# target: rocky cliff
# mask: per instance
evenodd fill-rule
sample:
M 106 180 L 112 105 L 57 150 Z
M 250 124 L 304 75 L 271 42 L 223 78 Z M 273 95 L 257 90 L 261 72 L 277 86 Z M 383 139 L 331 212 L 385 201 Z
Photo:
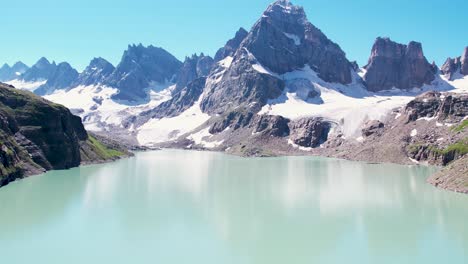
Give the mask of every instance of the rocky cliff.
M 404 90 L 421 87 L 425 84 L 430 84 L 435 78 L 436 69 L 430 64 L 424 56 L 421 43 L 411 42 L 407 45 L 400 44 L 390 40 L 389 38 L 377 38 L 372 49 L 368 64 L 364 67 L 366 71 L 364 78 L 368 90 L 375 92 L 395 88 Z
M 114 72 L 115 68 L 111 63 L 106 60 L 102 58 L 94 58 L 82 73 L 80 73 L 76 81 L 72 86 L 84 85 L 85 86 L 103 84 L 105 84 L 107 79 Z
M 442 73 L 447 76 L 450 80 L 453 80 L 458 78 L 462 76 L 467 76 L 468 74 L 468 47 L 465 47 L 464 51 L 462 55 L 462 56 L 455 58 L 448 58 L 444 64 L 441 68 Z
M 0 155 L 0 186 L 7 184 L 15 179 L 53 169 L 66 169 L 79 166 L 83 159 L 82 153 L 87 152 L 97 153 L 95 157 L 95 161 L 111 159 L 125 154 L 119 150 L 114 152 L 87 135 L 79 117 L 72 115 L 68 109 L 60 105 L 55 104 L 36 96 L 32 93 L 18 90 L 11 86 L 0 84 L 0 137 L 2 141 Z M 105 156 L 92 150 L 91 146 L 100 145 L 95 150 L 107 150 L 114 155 Z

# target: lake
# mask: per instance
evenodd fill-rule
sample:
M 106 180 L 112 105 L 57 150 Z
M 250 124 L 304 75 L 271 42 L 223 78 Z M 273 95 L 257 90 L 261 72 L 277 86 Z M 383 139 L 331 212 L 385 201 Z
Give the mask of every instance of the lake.
M 219 153 L 173 150 L 138 153 L 135 157 L 108 164 L 81 167 L 66 171 L 55 171 L 17 182 L 0 189 L 0 263 L 10 264 L 37 263 L 88 263 L 201 263 L 205 264 L 254 263 L 436 263 L 468 263 L 468 196 L 435 189 L 424 181 L 438 168 L 426 167 L 370 164 L 314 157 L 244 158 Z

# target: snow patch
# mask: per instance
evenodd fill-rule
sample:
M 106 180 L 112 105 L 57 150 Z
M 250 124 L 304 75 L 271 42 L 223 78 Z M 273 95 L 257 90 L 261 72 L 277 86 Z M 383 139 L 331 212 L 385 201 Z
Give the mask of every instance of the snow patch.
M 195 144 L 200 145 L 206 148 L 210 149 L 215 148 L 221 145 L 224 141 L 225 140 L 217 141 L 205 141 L 208 139 L 212 137 L 213 137 L 213 135 L 209 133 L 209 127 L 207 128 L 202 130 L 196 133 L 192 134 L 186 138 L 195 142 Z
M 137 138 L 138 142 L 143 145 L 148 145 L 171 141 L 176 139 L 182 135 L 192 131 L 207 121 L 210 117 L 209 115 L 202 112 L 200 106 L 203 96 L 200 96 L 200 98 L 194 105 L 178 116 L 159 119 L 152 119 L 136 130 L 138 131 Z
M 30 91 L 32 92 L 38 88 L 43 85 L 48 81 L 46 80 L 42 80 L 31 82 L 27 82 L 23 80 L 22 80 L 17 79 L 6 82 L 6 83 L 13 86 L 18 89 Z
M 290 139 L 288 139 L 288 144 L 292 146 L 297 149 L 298 149 L 302 151 L 309 151 L 307 152 L 313 151 L 313 148 L 303 147 L 296 144 Z
M 294 41 L 295 45 L 297 46 L 301 45 L 301 41 L 300 37 L 294 34 L 284 33 L 286 37 Z
M 417 136 L 418 132 L 417 129 L 413 129 L 411 132 L 410 136 L 413 137 Z

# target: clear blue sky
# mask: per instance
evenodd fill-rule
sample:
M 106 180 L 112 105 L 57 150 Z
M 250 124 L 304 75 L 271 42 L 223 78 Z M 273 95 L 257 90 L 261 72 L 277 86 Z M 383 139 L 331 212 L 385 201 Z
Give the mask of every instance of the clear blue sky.
M 197 52 L 204 52 L 211 55 L 231 37 L 240 26 L 249 29 L 272 0 L 79 0 L 32 0 L 10 1 L 5 0 L 0 2 L 1 18 L 0 34 L 1 40 L 0 65 L 4 62 L 11 63 L 20 60 L 30 65 L 43 56 L 56 61 L 67 61 L 81 71 L 93 57 L 102 56 L 117 65 L 128 44 L 135 43 L 151 44 L 164 48 L 182 60 L 184 56 Z M 389 1 L 373 0 L 292 0 L 294 4 L 304 6 L 310 21 L 341 46 L 350 60 L 357 60 L 361 66 L 366 63 L 374 39 L 378 36 L 387 36 L 399 42 L 407 43 L 411 40 L 421 41 L 427 58 L 441 64 L 449 56 L 460 56 L 464 47 L 468 45 L 467 0 L 442 1 L 438 0 L 393 0 Z

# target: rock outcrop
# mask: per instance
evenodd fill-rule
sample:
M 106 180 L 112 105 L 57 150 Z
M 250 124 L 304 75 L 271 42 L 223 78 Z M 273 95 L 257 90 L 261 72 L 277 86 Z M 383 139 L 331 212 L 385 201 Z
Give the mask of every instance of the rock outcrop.
M 97 155 L 106 161 L 107 157 L 101 154 L 107 151 L 115 156 L 126 154 L 122 152 L 113 152 L 100 143 L 90 138 L 84 128 L 80 118 L 71 114 L 67 108 L 50 102 L 29 92 L 18 90 L 11 86 L 0 84 L 0 138 L 1 142 L 0 159 L 0 187 L 19 178 L 52 169 L 66 169 L 79 166 L 82 161 L 82 147 L 101 144 L 95 148 Z
M 236 33 L 234 38 L 230 39 L 225 45 L 224 47 L 219 49 L 216 53 L 214 59 L 217 63 L 218 62 L 229 56 L 233 56 L 235 52 L 236 52 L 243 40 L 247 37 L 248 33 L 244 28 L 240 28 Z
M 408 122 L 415 121 L 422 118 L 436 119 L 439 121 L 443 121 L 449 123 L 456 123 L 462 121 L 468 114 L 468 95 L 464 94 L 459 95 L 451 94 L 442 95 L 440 92 L 427 92 L 417 97 L 405 106 L 405 113 L 408 119 Z
M 82 73 L 80 73 L 76 81 L 72 86 L 84 85 L 85 86 L 103 84 L 105 84 L 107 79 L 114 72 L 115 68 L 111 63 L 106 60 L 102 58 L 94 58 Z
M 378 120 L 372 120 L 365 123 L 363 128 L 362 129 L 362 135 L 366 137 L 368 137 L 372 135 L 379 135 L 382 133 L 385 126 L 384 123 Z
M 182 65 L 182 63 L 169 53 L 163 49 L 152 46 L 145 47 L 141 45 L 130 45 L 124 53 L 121 61 L 114 71 L 107 80 L 106 84 L 119 89 L 119 93 L 113 98 L 126 101 L 137 102 L 147 98 L 147 89 L 154 84 L 164 84 L 175 80 L 176 76 Z
M 284 137 L 290 135 L 290 130 L 289 126 L 290 120 L 281 116 L 268 116 L 264 115 L 258 117 L 254 124 L 255 128 L 254 133 L 259 134 L 276 137 Z
M 311 148 L 315 148 L 327 141 L 332 124 L 326 121 L 321 118 L 301 118 L 303 119 L 296 120 L 290 124 L 290 140 L 295 144 L 302 147 Z
M 458 78 L 462 76 L 467 76 L 468 74 L 468 47 L 465 47 L 463 54 L 461 57 L 453 58 L 448 58 L 444 64 L 441 68 L 442 73 L 447 76 L 450 80 L 453 80 Z
M 197 102 L 204 89 L 206 81 L 206 77 L 201 77 L 191 82 L 181 90 L 174 94 L 171 100 L 162 103 L 158 106 L 150 111 L 144 112 L 139 117 L 156 118 L 173 117 L 179 115 L 192 106 Z
M 194 80 L 199 78 L 208 76 L 213 66 L 214 62 L 212 58 L 208 56 L 205 56 L 203 53 L 199 55 L 195 54 L 190 57 L 186 57 L 185 61 L 178 74 L 177 78 L 176 87 L 173 92 L 175 94 L 179 92 Z
M 436 69 L 430 64 L 424 56 L 421 43 L 415 42 L 411 42 L 407 45 L 399 44 L 390 40 L 389 38 L 377 38 L 372 49 L 371 55 L 368 63 L 365 67 L 366 72 L 364 78 L 368 90 L 375 92 L 395 88 L 404 90 L 421 87 L 425 84 L 430 84 L 435 78 Z

